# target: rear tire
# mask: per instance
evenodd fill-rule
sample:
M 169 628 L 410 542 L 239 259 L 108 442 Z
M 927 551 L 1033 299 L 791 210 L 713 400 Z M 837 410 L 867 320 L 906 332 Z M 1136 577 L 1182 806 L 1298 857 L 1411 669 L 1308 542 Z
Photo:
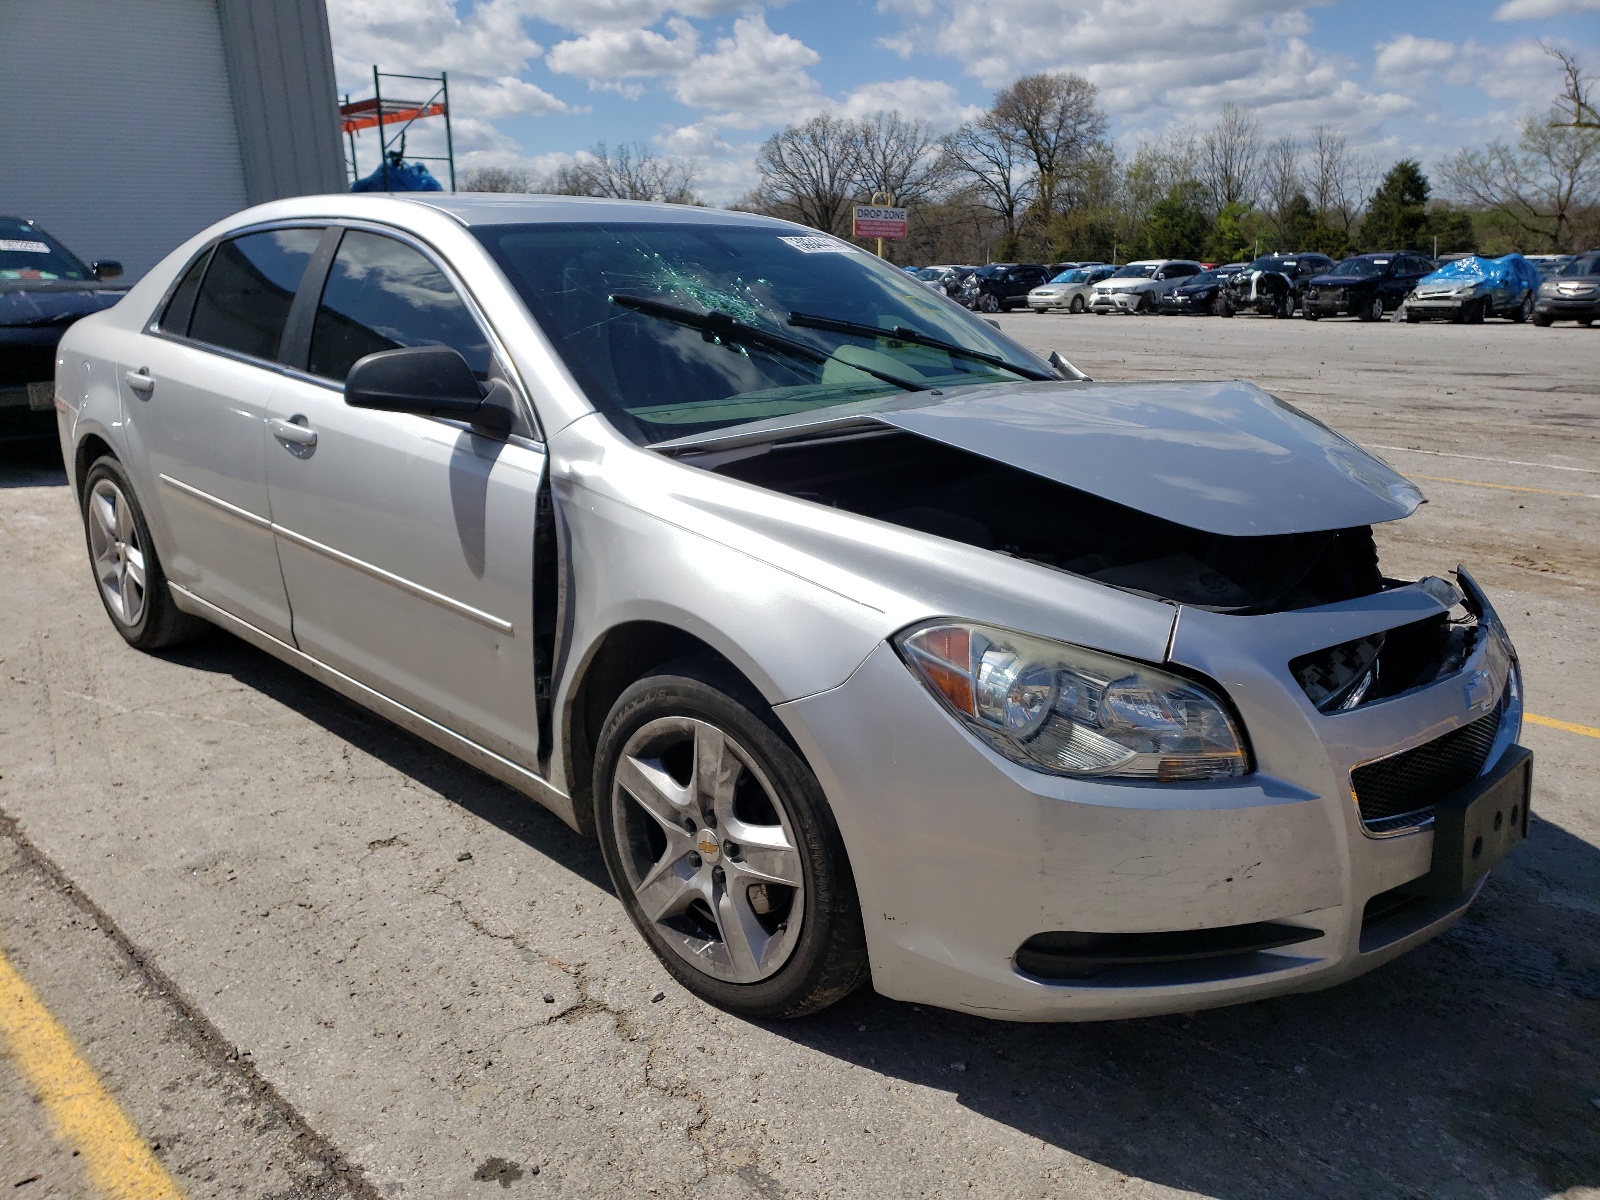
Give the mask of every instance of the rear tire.
M 1523 300 L 1512 313 L 1508 314 L 1510 319 L 1514 323 L 1526 323 L 1531 317 L 1533 313 L 1534 301 L 1531 293 L 1524 296 Z
M 178 609 L 172 598 L 143 513 L 129 478 L 119 462 L 108 454 L 95 461 L 85 477 L 81 502 L 87 547 L 102 605 L 115 628 L 128 644 L 143 651 L 154 651 L 192 640 L 210 628 L 206 622 Z
M 979 300 L 977 306 L 979 310 L 987 314 L 995 314 L 1002 311 L 999 300 L 992 294 L 984 294 Z
M 616 701 L 599 737 L 594 777 L 596 824 L 609 873 L 629 915 L 663 964 L 683 986 L 710 1004 L 750 1018 L 792 1018 L 819 1011 L 857 989 L 868 977 L 865 937 L 851 869 L 839 831 L 815 775 L 788 741 L 767 705 L 743 680 L 715 664 L 685 659 L 634 682 Z

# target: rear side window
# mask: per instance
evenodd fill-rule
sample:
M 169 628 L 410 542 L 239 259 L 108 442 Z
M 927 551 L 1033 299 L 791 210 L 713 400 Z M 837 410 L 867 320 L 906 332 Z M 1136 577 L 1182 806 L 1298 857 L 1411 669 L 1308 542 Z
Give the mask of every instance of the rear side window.
M 1176 263 L 1169 265 L 1166 269 L 1166 277 L 1171 278 L 1185 278 L 1195 275 L 1201 271 L 1199 267 L 1193 264 Z
M 210 253 L 201 253 L 186 271 L 168 303 L 159 324 L 163 331 L 180 336 L 187 336 L 202 276 L 209 260 Z
M 344 234 L 331 268 L 315 318 L 309 361 L 310 372 L 342 383 L 355 361 L 368 354 L 403 347 L 445 345 L 460 352 L 480 380 L 488 379 L 490 349 L 483 331 L 444 274 L 423 253 L 393 238 L 353 229 Z
M 323 231 L 316 228 L 296 228 L 261 232 L 225 241 L 216 248 L 197 294 L 188 336 L 196 340 L 263 359 L 275 360 L 292 301 Z

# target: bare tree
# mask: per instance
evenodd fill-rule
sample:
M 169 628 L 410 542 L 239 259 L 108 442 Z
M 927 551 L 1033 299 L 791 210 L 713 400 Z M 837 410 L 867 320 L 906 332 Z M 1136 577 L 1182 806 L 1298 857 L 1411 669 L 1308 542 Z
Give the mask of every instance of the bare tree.
M 1444 184 L 1459 199 L 1503 214 L 1520 229 L 1557 253 L 1570 249 L 1571 221 L 1578 211 L 1600 203 L 1600 130 L 1557 120 L 1563 113 L 1558 107 L 1542 119 L 1531 115 L 1523 120 L 1518 145 L 1514 148 L 1496 140 L 1481 150 L 1462 150 L 1438 169 Z
M 460 190 L 470 192 L 501 193 L 523 193 L 535 190 L 535 181 L 531 173 L 522 168 L 501 166 L 479 166 L 468 169 L 462 177 Z
M 816 229 L 839 235 L 848 234 L 850 210 L 862 173 L 863 155 L 860 126 L 855 122 L 825 114 L 779 131 L 764 143 L 756 158 L 760 181 L 753 200 L 765 210 L 783 212 Z
M 1025 160 L 1017 143 L 1000 129 L 990 115 L 970 123 L 945 139 L 945 151 L 954 176 L 968 185 L 1001 222 L 1006 240 L 1014 240 L 1019 230 L 1022 216 L 1034 199 L 1036 179 L 1031 162 Z
M 1586 129 L 1600 129 L 1600 113 L 1597 109 L 1592 90 L 1594 80 L 1585 71 L 1576 56 L 1568 52 L 1541 43 L 1542 48 L 1562 64 L 1565 90 L 1556 103 L 1556 109 L 1566 119 L 1555 123 L 1571 128 Z
M 1145 219 L 1153 207 L 1183 183 L 1197 180 L 1199 160 L 1199 143 L 1192 129 L 1177 129 L 1166 133 L 1153 142 L 1141 143 L 1124 170 L 1120 171 L 1119 207 L 1127 223 L 1130 236 Z
M 591 196 L 690 204 L 697 202 L 693 192 L 694 170 L 690 164 L 657 156 L 643 142 L 633 142 L 611 149 L 604 143 L 597 144 L 571 164 L 561 168 L 544 185 L 542 190 L 556 194 Z
M 1217 122 L 1201 139 L 1201 182 L 1205 184 L 1215 207 L 1219 209 L 1234 204 L 1252 205 L 1256 200 L 1260 184 L 1261 136 L 1258 122 L 1249 112 L 1230 102 L 1224 105 Z
M 1346 189 L 1344 182 L 1350 168 L 1350 154 L 1346 136 L 1327 125 L 1319 125 L 1312 130 L 1308 151 L 1306 183 L 1313 209 L 1320 221 L 1328 223 L 1343 202 Z
M 1036 206 L 1046 218 L 1056 210 L 1058 193 L 1096 146 L 1103 142 L 1109 121 L 1099 106 L 1096 87 L 1081 75 L 1045 73 L 1023 76 L 997 94 L 991 112 L 991 124 L 1033 167 Z
M 1262 174 L 1269 213 L 1281 237 L 1285 233 L 1286 218 L 1297 196 L 1302 195 L 1305 189 L 1301 168 L 1301 149 L 1298 141 L 1293 136 L 1285 135 L 1276 139 L 1267 146 L 1263 157 Z
M 867 199 L 879 192 L 887 193 L 898 206 L 917 206 L 929 201 L 948 182 L 949 166 L 928 123 L 921 120 L 907 120 L 897 111 L 879 111 L 857 122 L 860 158 L 858 189 Z

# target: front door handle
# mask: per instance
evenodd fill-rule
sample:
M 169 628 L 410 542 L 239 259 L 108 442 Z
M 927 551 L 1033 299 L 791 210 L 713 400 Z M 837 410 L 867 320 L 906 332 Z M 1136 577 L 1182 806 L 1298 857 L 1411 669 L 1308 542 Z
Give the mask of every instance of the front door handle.
M 316 432 L 305 425 L 303 415 L 294 419 L 286 420 L 275 418 L 268 418 L 268 427 L 277 439 L 286 444 L 286 448 L 301 448 L 310 449 L 317 444 L 318 436 Z
M 156 381 L 149 375 L 147 367 L 136 371 L 129 370 L 125 374 L 125 380 L 132 390 L 147 399 L 152 394 Z

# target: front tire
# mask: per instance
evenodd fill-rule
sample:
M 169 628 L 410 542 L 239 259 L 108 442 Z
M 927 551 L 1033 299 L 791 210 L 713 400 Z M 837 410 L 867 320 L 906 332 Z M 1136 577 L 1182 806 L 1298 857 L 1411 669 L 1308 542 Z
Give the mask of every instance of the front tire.
M 178 609 L 172 598 L 144 516 L 126 473 L 117 459 L 104 455 L 92 465 L 83 482 L 82 509 L 88 551 L 101 601 L 114 627 L 130 646 L 150 652 L 190 640 L 209 629 L 205 622 Z
M 785 737 L 770 710 L 738 677 L 713 665 L 686 660 L 634 682 L 616 701 L 599 738 L 594 778 L 597 826 L 608 871 L 628 913 L 662 963 L 688 990 L 717 1007 L 751 1018 L 790 1018 L 816 1012 L 849 994 L 868 978 L 865 939 L 855 888 L 843 842 L 817 779 Z
M 1085 311 L 1085 303 L 1082 296 L 1074 296 L 1069 307 L 1069 312 L 1073 314 L 1080 315 Z
M 1220 298 L 1217 303 L 1217 316 L 1225 318 L 1232 318 L 1235 314 L 1235 309 L 1230 299 L 1225 296 Z
M 1376 295 L 1360 310 L 1359 319 L 1368 322 L 1377 322 L 1383 320 L 1385 310 L 1381 296 Z
M 978 309 L 987 314 L 996 314 L 1002 311 L 999 300 L 992 294 L 984 294 L 978 302 Z

